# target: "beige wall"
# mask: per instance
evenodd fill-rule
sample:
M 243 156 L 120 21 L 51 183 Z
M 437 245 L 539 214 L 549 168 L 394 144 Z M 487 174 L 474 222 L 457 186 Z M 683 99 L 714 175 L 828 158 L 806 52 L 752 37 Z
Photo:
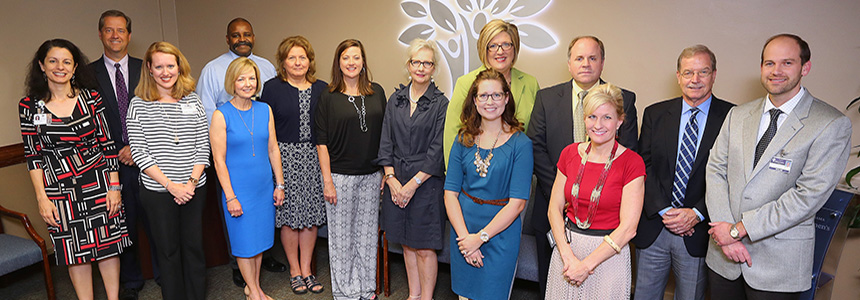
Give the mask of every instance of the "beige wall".
M 796 33 L 808 41 L 812 49 L 812 71 L 802 82 L 814 95 L 841 109 L 852 99 L 860 95 L 860 17 L 860 2 L 832 0 L 810 2 L 797 0 L 732 1 L 602 1 L 597 5 L 576 1 L 553 0 L 547 8 L 529 19 L 518 19 L 518 23 L 534 23 L 544 26 L 558 39 L 558 47 L 539 51 L 522 49 L 516 67 L 536 77 L 544 88 L 569 79 L 566 67 L 566 45 L 573 36 L 589 34 L 599 36 L 607 45 L 607 60 L 603 78 L 637 92 L 640 113 L 648 104 L 679 95 L 674 72 L 676 58 L 682 48 L 697 43 L 708 45 L 718 56 L 718 73 L 714 94 L 736 103 L 743 103 L 765 95 L 759 81 L 759 59 L 762 43 L 771 35 L 783 32 Z M 178 44 L 191 63 L 196 78 L 206 62 L 226 51 L 225 34 L 227 21 L 239 15 L 252 21 L 257 38 L 255 53 L 273 61 L 277 44 L 285 37 L 298 34 L 308 37 L 317 50 L 317 76 L 328 81 L 335 45 L 345 38 L 358 38 L 366 45 L 369 65 L 377 82 L 390 94 L 398 83 L 406 81 L 403 68 L 405 46 L 396 41 L 400 33 L 416 21 L 402 12 L 399 1 L 381 0 L 359 1 L 293 1 L 269 0 L 240 2 L 223 0 L 87 1 L 9 1 L 0 13 L 4 24 L 0 29 L 5 38 L 4 57 L 0 62 L 0 83 L 7 109 L 0 113 L 0 146 L 20 142 L 15 105 L 22 95 L 25 66 L 40 43 L 48 38 L 63 37 L 72 40 L 92 58 L 97 58 L 101 51 L 96 30 L 96 21 L 102 7 L 122 9 L 135 20 L 130 53 L 139 57 L 151 42 L 164 39 Z M 837 294 L 842 299 L 860 299 L 860 262 L 843 265 L 839 279 L 852 281 L 837 284 Z M 3 184 L 3 190 L 19 197 L 33 196 L 24 174 L 24 168 L 16 166 L 0 170 L 0 178 L 13 184 Z M 441 62 L 437 82 L 444 91 L 452 88 L 446 64 Z M 855 123 L 860 119 L 860 114 L 853 111 L 848 114 Z M 859 128 L 853 134 L 855 144 L 860 143 Z M 0 203 L 32 200 L 4 198 Z M 849 165 L 860 164 L 853 158 Z M 413 0 L 427 5 L 427 0 Z M 841 293 L 840 286 L 848 286 Z

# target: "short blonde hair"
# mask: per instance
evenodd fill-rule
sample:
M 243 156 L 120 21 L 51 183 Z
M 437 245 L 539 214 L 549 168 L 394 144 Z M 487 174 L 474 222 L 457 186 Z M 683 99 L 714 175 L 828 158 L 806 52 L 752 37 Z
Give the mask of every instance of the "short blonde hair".
M 416 38 L 410 42 L 406 52 L 407 54 L 405 64 L 407 75 L 409 72 L 409 66 L 413 56 L 414 56 L 420 51 L 425 49 L 429 50 L 433 53 L 433 57 L 432 61 L 434 65 L 434 75 L 438 69 L 435 69 L 435 66 L 437 63 L 438 50 L 434 40 L 427 40 Z
M 259 69 L 256 63 L 247 57 L 239 57 L 232 61 L 229 65 L 226 71 L 224 86 L 227 94 L 235 96 L 235 82 L 238 77 L 252 69 L 253 69 L 257 83 L 254 94 L 258 94 L 263 83 L 261 82 Z
M 179 70 L 179 75 L 171 91 L 171 97 L 180 99 L 188 95 L 193 92 L 196 86 L 196 82 L 191 75 L 190 66 L 186 58 L 176 46 L 164 41 L 151 43 L 145 54 L 143 62 L 143 68 L 141 68 L 140 81 L 135 91 L 135 95 L 146 101 L 156 101 L 161 98 L 155 80 L 148 70 L 152 62 L 152 56 L 156 53 L 162 53 L 169 54 L 174 56 Z
M 305 78 L 308 82 L 313 83 L 318 79 L 315 76 L 316 69 L 315 62 L 315 53 L 313 48 L 309 41 L 304 37 L 299 35 L 300 36 L 292 36 L 285 39 L 280 43 L 276 56 L 278 69 L 277 72 L 280 79 L 285 82 L 288 80 L 288 74 L 285 68 L 286 66 L 284 62 L 287 58 L 290 50 L 295 47 L 302 48 L 306 53 L 307 58 L 309 62 L 308 69 L 305 75 Z
M 491 40 L 501 33 L 504 32 L 508 33 L 511 39 L 514 52 L 514 56 L 511 62 L 512 67 L 516 62 L 520 46 L 520 39 L 517 26 L 513 24 L 500 19 L 494 19 L 486 24 L 481 31 L 477 43 L 477 52 L 481 61 L 486 68 L 490 68 L 487 56 L 489 44 Z
M 603 104 L 609 104 L 614 107 L 618 116 L 619 120 L 624 120 L 623 94 L 620 88 L 610 83 L 603 83 L 605 84 L 600 84 L 590 89 L 583 101 L 583 105 L 584 115 L 586 116 L 590 115 Z

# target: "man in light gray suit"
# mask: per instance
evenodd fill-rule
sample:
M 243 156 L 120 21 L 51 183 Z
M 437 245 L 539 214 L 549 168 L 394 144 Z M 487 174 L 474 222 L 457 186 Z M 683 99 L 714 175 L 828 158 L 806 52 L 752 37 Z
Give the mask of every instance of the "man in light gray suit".
M 851 123 L 840 111 L 813 96 L 800 84 L 801 78 L 809 73 L 811 67 L 809 45 L 795 34 L 780 34 L 769 39 L 763 47 L 761 61 L 761 82 L 768 93 L 766 97 L 732 108 L 710 153 L 706 177 L 706 203 L 711 221 L 709 233 L 713 240 L 706 255 L 712 299 L 797 299 L 800 293 L 810 288 L 814 246 L 814 215 L 824 204 L 833 190 L 846 165 L 850 147 Z

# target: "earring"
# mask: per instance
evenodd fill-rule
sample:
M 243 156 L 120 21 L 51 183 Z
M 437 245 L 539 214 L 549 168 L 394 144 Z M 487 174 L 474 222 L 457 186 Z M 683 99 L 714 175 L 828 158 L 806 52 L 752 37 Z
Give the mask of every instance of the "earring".
M 412 79 L 411 75 L 410 74 L 408 77 L 408 81 L 410 81 L 411 83 Z
M 73 87 L 76 86 L 75 76 L 74 73 L 70 80 L 70 82 Z
M 43 79 L 47 82 L 48 80 L 45 72 L 43 70 L 42 76 L 43 74 Z

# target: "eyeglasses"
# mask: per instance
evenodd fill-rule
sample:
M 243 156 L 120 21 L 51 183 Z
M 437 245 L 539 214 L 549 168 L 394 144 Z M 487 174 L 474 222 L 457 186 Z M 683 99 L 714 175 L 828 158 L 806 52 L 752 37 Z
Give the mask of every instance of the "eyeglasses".
M 710 68 L 709 70 L 708 68 L 697 71 L 685 70 L 685 71 L 681 73 L 681 77 L 685 79 L 691 79 L 694 74 L 698 74 L 699 77 L 707 77 L 713 72 Z
M 480 103 L 484 103 L 488 101 L 491 97 L 493 101 L 500 101 L 504 98 L 502 97 L 506 94 L 500 93 L 494 93 L 490 94 L 483 94 L 477 95 L 477 99 Z
M 435 63 L 431 61 L 424 61 L 414 60 L 410 60 L 409 63 L 412 67 L 417 68 L 422 65 L 427 69 L 434 67 Z
M 500 44 L 492 44 L 488 45 L 488 49 L 490 52 L 494 52 L 498 50 L 500 47 L 503 51 L 507 51 L 511 49 L 513 45 L 513 44 L 508 42 L 504 42 Z

